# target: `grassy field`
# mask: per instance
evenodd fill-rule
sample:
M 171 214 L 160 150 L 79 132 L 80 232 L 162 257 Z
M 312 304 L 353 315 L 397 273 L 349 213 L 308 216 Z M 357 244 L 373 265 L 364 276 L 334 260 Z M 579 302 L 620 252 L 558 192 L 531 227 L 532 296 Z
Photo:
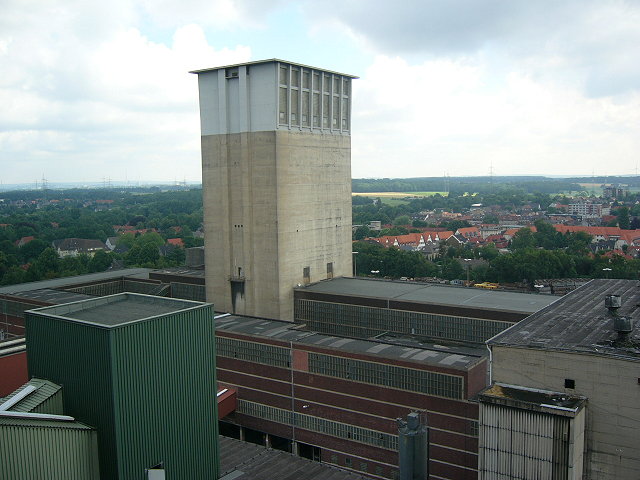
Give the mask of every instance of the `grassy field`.
M 375 198 L 401 198 L 403 199 L 408 197 L 410 198 L 425 197 L 432 196 L 438 194 L 445 196 L 447 192 L 355 192 L 351 194 L 354 196 L 365 196 Z
M 396 206 L 402 204 L 407 204 L 411 199 L 415 198 L 432 196 L 438 194 L 445 196 L 447 192 L 353 192 L 352 196 L 364 196 L 372 198 L 380 198 L 383 203 L 390 206 Z

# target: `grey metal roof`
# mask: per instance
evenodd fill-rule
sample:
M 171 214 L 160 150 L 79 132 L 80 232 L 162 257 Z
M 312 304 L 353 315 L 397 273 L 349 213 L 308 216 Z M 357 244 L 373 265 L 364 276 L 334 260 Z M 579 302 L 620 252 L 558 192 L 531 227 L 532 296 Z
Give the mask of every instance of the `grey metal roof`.
M 640 286 L 638 280 L 619 280 L 597 279 L 589 282 L 563 297 L 553 304 L 521 321 L 488 341 L 488 345 L 501 345 L 550 350 L 559 350 L 628 357 L 640 361 L 640 312 L 637 308 L 640 304 Z M 622 306 L 616 314 L 631 317 L 634 322 L 634 327 L 626 344 L 615 343 L 618 335 L 613 329 L 613 316 L 604 305 L 604 299 L 607 294 L 621 295 Z
M 308 286 L 295 288 L 298 290 L 339 295 L 356 296 L 450 306 L 475 308 L 523 313 L 533 313 L 556 301 L 558 297 L 547 295 L 500 291 L 463 287 L 400 281 L 386 281 L 373 279 L 341 277 L 312 284 Z
M 253 65 L 269 63 L 282 63 L 296 66 L 335 74 L 340 75 L 354 79 L 360 78 L 359 77 L 349 74 L 342 73 L 334 71 L 289 61 L 275 58 L 267 59 L 235 64 L 202 69 L 190 71 L 189 73 L 193 73 L 196 74 L 210 72 L 222 69 L 231 68 L 248 65 Z
M 29 299 L 52 304 L 60 304 L 84 300 L 90 299 L 96 297 L 92 296 L 59 290 L 45 288 L 41 289 L 20 292 L 16 292 L 15 296 L 24 299 Z
M 150 273 L 176 276 L 197 277 L 205 277 L 205 269 L 195 269 L 187 267 L 170 267 L 168 268 L 154 270 Z
M 24 283 L 2 287 L 0 289 L 0 294 L 11 294 L 15 293 L 41 289 L 54 289 L 79 284 L 122 277 L 131 277 L 148 279 L 148 273 L 153 269 L 141 268 L 134 268 L 130 269 L 114 270 L 109 271 L 69 277 L 33 282 Z
M 124 293 L 56 306 L 38 308 L 33 311 L 59 317 L 68 320 L 84 322 L 106 327 L 112 327 L 132 322 L 144 320 L 162 315 L 173 313 L 201 306 L 206 304 L 198 302 L 146 295 L 129 293 Z
M 220 457 L 221 463 L 220 480 L 271 480 L 275 479 L 286 480 L 356 480 L 369 478 L 349 472 L 327 464 L 312 461 L 283 451 L 270 449 L 254 444 L 219 435 Z
M 428 365 L 461 370 L 467 370 L 475 365 L 487 355 L 486 348 L 476 349 L 469 347 L 454 347 L 408 340 L 404 343 L 396 338 L 387 341 L 367 340 L 333 336 L 301 329 L 301 326 L 288 322 L 230 315 L 216 318 L 216 329 L 225 331 L 276 339 L 282 341 L 299 343 L 349 352 L 370 355 L 384 358 L 397 359 L 422 365 Z

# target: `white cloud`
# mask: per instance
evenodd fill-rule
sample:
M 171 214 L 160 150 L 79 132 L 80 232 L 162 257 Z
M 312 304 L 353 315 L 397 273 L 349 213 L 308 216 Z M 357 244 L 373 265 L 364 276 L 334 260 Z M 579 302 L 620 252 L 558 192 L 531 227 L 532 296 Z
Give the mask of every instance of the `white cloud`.
M 365 108 L 358 108 L 354 120 L 353 177 L 413 176 L 464 175 L 487 175 L 492 165 L 495 174 L 590 174 L 592 170 L 600 173 L 621 174 L 630 173 L 640 148 L 640 138 L 637 134 L 640 123 L 640 95 L 634 94 L 624 103 L 612 98 L 588 98 L 579 89 L 538 80 L 519 72 L 511 72 L 497 82 L 479 59 L 467 59 L 463 61 L 435 60 L 412 66 L 402 59 L 380 56 L 356 85 L 355 104 L 363 104 Z M 494 83 L 502 84 L 501 88 L 495 89 Z
M 4 20 L 5 30 L 0 35 L 0 97 L 3 107 L 0 111 L 0 180 L 4 183 L 25 181 L 45 175 L 51 181 L 95 180 L 106 176 L 122 180 L 127 170 L 129 178 L 150 179 L 200 179 L 199 126 L 196 76 L 188 73 L 192 69 L 250 60 L 251 50 L 245 46 L 215 48 L 209 45 L 201 27 L 193 24 L 176 28 L 169 46 L 152 41 L 134 25 L 135 15 L 128 2 L 115 2 L 113 10 L 77 3 L 76 8 L 47 5 L 36 14 L 18 2 Z

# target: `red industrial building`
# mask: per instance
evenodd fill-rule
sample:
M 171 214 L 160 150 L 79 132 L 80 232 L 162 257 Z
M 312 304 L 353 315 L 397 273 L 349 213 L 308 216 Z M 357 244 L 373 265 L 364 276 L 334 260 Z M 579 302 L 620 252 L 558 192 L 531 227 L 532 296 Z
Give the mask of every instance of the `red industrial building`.
M 223 419 L 221 433 L 277 448 L 289 449 L 301 455 L 379 478 L 396 478 L 398 469 L 398 427 L 395 420 L 413 411 L 424 411 L 430 428 L 430 474 L 432 478 L 477 479 L 477 403 L 469 400 L 486 385 L 487 360 L 482 350 L 465 347 L 446 347 L 382 337 L 375 341 L 331 336 L 303 330 L 289 322 L 225 315 L 216 318 L 216 361 L 219 381 L 236 388 L 238 393 L 238 409 Z

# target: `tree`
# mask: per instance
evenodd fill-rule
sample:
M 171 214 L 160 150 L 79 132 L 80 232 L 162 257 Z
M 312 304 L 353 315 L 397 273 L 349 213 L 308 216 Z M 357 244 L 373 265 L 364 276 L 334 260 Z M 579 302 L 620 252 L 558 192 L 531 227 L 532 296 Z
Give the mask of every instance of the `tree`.
M 536 245 L 535 237 L 534 239 L 531 229 L 527 228 L 520 228 L 515 234 L 511 240 L 511 248 L 514 250 L 532 248 Z
M 361 225 L 355 230 L 353 236 L 353 240 L 361 240 L 370 236 L 371 232 L 368 226 L 366 225 Z
M 97 250 L 93 257 L 89 260 L 88 267 L 89 272 L 101 272 L 107 270 L 111 266 L 112 260 L 111 255 L 106 252 L 102 250 Z
M 617 214 L 618 226 L 622 229 L 626 229 L 627 231 L 630 227 L 630 223 L 629 208 L 627 207 L 622 207 L 617 210 Z
M 411 220 L 409 216 L 407 215 L 403 215 L 396 217 L 393 222 L 393 225 L 398 226 L 404 226 L 409 225 L 411 224 Z

